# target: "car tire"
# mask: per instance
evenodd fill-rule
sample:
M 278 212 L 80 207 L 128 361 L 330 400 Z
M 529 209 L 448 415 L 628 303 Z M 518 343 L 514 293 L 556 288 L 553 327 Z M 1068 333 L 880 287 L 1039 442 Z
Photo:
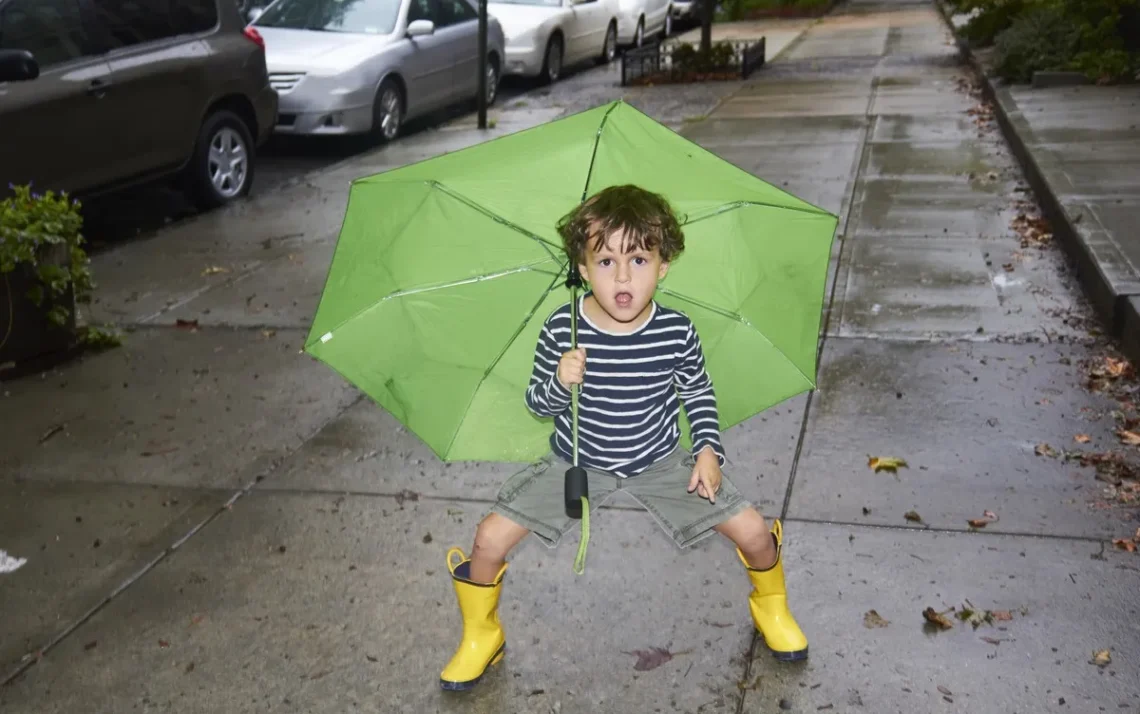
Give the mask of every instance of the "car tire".
M 373 119 L 370 134 L 374 141 L 378 143 L 387 143 L 398 137 L 406 111 L 403 94 L 399 84 L 391 78 L 387 78 L 381 84 L 376 93 L 373 105 Z
M 201 126 L 192 156 L 186 170 L 187 183 L 195 201 L 201 209 L 205 210 L 226 205 L 248 195 L 254 179 L 255 150 L 249 127 L 238 115 L 228 110 L 218 110 L 209 115 Z
M 549 84 L 557 81 L 561 74 L 564 52 L 563 41 L 561 35 L 556 34 L 552 34 L 548 41 L 544 57 L 543 65 L 540 76 L 540 80 L 545 84 Z
M 487 59 L 487 70 L 486 85 L 487 95 L 486 102 L 487 106 L 493 105 L 498 97 L 498 89 L 501 78 L 501 72 L 497 58 L 492 56 Z
M 616 21 L 612 20 L 607 30 L 604 41 L 601 55 L 597 58 L 597 64 L 602 65 L 612 63 L 616 57 L 617 33 L 617 28 Z

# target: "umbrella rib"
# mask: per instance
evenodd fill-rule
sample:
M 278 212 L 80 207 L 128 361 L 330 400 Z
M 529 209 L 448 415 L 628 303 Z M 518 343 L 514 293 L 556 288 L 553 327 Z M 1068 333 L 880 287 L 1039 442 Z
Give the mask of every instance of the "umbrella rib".
M 809 214 L 819 216 L 829 215 L 816 210 L 811 210 L 806 208 L 783 206 L 773 203 L 753 201 L 736 201 L 718 207 L 698 216 L 698 217 L 685 220 L 681 225 L 688 225 L 718 216 L 723 214 L 740 208 L 752 206 L 761 207 L 767 207 Z
M 581 200 L 585 202 L 588 196 L 590 183 L 601 136 L 609 116 L 617 107 L 620 102 L 614 102 L 604 114 L 597 130 L 586 179 Z
M 494 273 L 480 275 L 440 284 L 426 286 L 396 291 L 381 298 L 352 314 L 327 331 L 324 335 L 331 335 L 345 325 L 370 311 L 379 305 L 393 299 L 450 288 L 503 277 L 527 271 L 539 272 L 550 275 L 549 271 L 534 270 L 534 267 L 548 262 L 548 258 Z M 561 276 L 561 269 L 555 275 L 556 279 Z
M 692 304 L 721 316 L 743 324 L 750 328 L 766 342 L 790 364 L 794 367 L 809 384 L 814 384 L 813 380 L 805 374 L 801 368 L 781 349 L 766 336 L 763 332 L 743 316 L 667 289 L 659 286 L 658 290 L 675 298 Z
M 551 247 L 561 250 L 561 245 L 556 245 L 495 213 L 477 204 L 473 201 L 440 182 L 432 180 L 431 184 L 448 195 L 490 218 L 494 221 L 511 229 L 539 243 L 552 258 L 558 259 Z
M 539 308 L 562 278 L 560 271 L 546 290 L 541 293 L 538 299 L 521 321 L 517 329 L 505 343 L 503 348 L 487 368 L 472 392 L 471 397 L 458 422 L 460 425 L 464 422 L 474 400 L 483 384 L 505 354 L 527 325 Z M 447 450 L 443 453 L 450 453 L 459 432 L 458 427 L 448 444 Z

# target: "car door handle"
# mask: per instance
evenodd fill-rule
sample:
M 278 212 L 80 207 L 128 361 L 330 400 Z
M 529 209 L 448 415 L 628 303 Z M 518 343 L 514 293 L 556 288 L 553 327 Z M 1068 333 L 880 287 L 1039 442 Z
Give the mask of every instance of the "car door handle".
M 110 87 L 110 83 L 99 79 L 93 79 L 88 85 L 86 89 L 87 94 L 96 98 L 102 98 L 106 94 Z

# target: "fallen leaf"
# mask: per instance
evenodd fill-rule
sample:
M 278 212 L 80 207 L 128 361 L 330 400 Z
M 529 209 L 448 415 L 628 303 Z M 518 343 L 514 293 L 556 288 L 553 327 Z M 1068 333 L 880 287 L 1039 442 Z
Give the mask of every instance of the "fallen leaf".
M 371 655 L 366 654 L 366 658 L 369 662 L 376 663 L 378 662 L 378 658 Z
M 158 645 L 162 648 L 167 648 L 171 645 L 168 641 L 161 639 L 159 640 L 158 641 Z
M 881 617 L 876 610 L 871 610 L 865 613 L 863 622 L 865 627 L 869 629 L 878 628 L 884 628 L 889 625 L 889 621 Z
M 187 329 L 191 331 L 196 331 L 200 327 L 197 319 L 188 320 L 182 319 L 177 319 L 175 325 L 178 329 Z
M 623 651 L 623 654 L 636 656 L 638 659 L 634 666 L 635 671 L 648 671 L 654 669 L 671 660 L 678 654 L 683 654 L 684 652 L 673 653 L 664 648 L 658 647 L 652 647 L 647 650 L 635 650 L 631 652 Z
M 883 470 L 893 473 L 897 473 L 897 468 L 908 468 L 907 462 L 901 458 L 893 457 L 868 457 L 868 465 L 876 473 Z
M 1047 456 L 1051 458 L 1055 458 L 1059 455 L 1053 448 L 1046 443 L 1040 443 L 1035 448 L 1035 453 L 1040 456 Z
M 941 685 L 937 685 L 937 690 L 941 693 L 946 696 L 953 696 L 953 693 L 946 687 Z
M 1091 442 L 1091 437 L 1086 434 L 1079 434 L 1074 437 L 1076 442 L 1083 444 Z
M 973 528 L 984 528 L 990 521 L 986 519 L 969 519 L 967 524 Z
M 185 671 L 186 675 L 194 671 L 195 667 L 195 663 L 194 662 L 190 662 L 186 667 L 184 671 Z
M 204 276 L 229 273 L 230 269 L 219 266 L 210 266 L 202 271 L 201 275 Z
M 922 518 L 916 511 L 912 510 L 904 513 L 904 518 L 908 521 L 922 523 Z
M 927 607 L 922 614 L 927 621 L 939 627 L 940 629 L 945 630 L 951 629 L 953 626 L 952 622 L 942 614 L 936 611 L 931 607 Z
M 276 336 L 276 330 L 272 329 L 266 329 L 261 331 L 262 336 L 267 339 Z
M 97 641 L 92 641 L 90 642 L 89 642 L 84 645 L 84 649 L 85 651 L 89 651 L 93 649 L 97 646 Z
M 1089 662 L 1101 667 L 1106 666 L 1111 663 L 1110 649 L 1106 649 L 1094 652 L 1093 659 Z
M 57 434 L 63 431 L 65 427 L 63 424 L 58 424 L 51 427 L 40 437 L 39 442 L 41 445 Z
M 999 610 L 997 611 L 991 611 L 991 614 L 994 620 L 999 621 L 1009 621 L 1013 620 L 1011 611 L 1005 610 Z
M 1133 446 L 1140 446 L 1140 434 L 1127 430 L 1118 430 L 1116 433 L 1122 443 Z
M 1130 552 L 1135 552 L 1137 547 L 1135 542 L 1131 539 L 1117 538 L 1112 541 L 1113 545 L 1118 548 Z
M 979 638 L 983 641 L 996 646 L 1000 645 L 1001 640 L 994 638 L 986 636 Z

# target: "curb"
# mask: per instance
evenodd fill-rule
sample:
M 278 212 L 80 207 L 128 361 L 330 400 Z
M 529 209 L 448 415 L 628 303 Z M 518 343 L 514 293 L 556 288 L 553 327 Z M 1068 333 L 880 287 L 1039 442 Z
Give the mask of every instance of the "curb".
M 1112 336 L 1119 340 L 1122 351 L 1133 362 L 1140 360 L 1140 296 L 1117 292 L 1110 277 L 1104 270 L 1105 264 L 1127 263 L 1116 247 L 1106 238 L 1101 246 L 1089 242 L 1076 227 L 1082 216 L 1074 217 L 1065 209 L 1047 178 L 1038 157 L 1034 156 L 1022 135 L 1032 133 L 1006 88 L 997 87 L 966 42 L 957 37 L 952 20 L 952 13 L 942 0 L 935 0 L 935 6 L 954 38 L 960 55 L 979 78 L 983 95 L 994 107 L 994 115 L 1045 217 L 1052 227 L 1054 236 L 1067 255 L 1086 296 Z

